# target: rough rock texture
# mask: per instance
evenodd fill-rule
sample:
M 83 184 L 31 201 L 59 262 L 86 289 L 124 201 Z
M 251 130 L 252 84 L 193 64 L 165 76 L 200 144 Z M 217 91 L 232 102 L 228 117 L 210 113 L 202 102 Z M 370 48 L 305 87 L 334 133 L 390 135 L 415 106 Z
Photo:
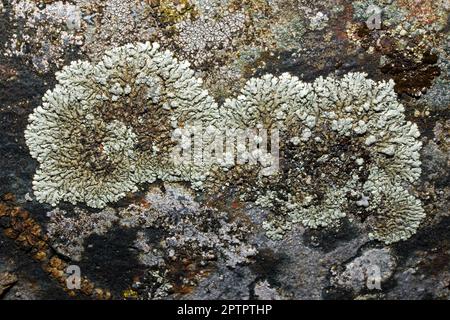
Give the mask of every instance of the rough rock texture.
M 449 6 L 446 0 L 353 1 L 341 0 L 251 0 L 65 1 L 1 0 L 0 11 L 0 299 L 422 299 L 450 299 L 450 144 L 450 89 Z M 162 162 L 174 123 L 183 125 L 190 117 L 211 121 L 217 128 L 281 124 L 281 175 L 264 180 L 252 166 L 231 166 L 225 172 L 218 166 L 191 171 Z M 81 272 L 80 289 L 69 289 L 67 267 L 78 266 Z M 32 120 L 44 113 L 45 104 L 63 106 L 70 116 L 58 108 L 46 108 L 50 125 L 41 127 Z M 298 120 L 290 118 L 288 109 L 298 105 L 298 110 L 308 105 L 321 116 L 311 117 L 303 109 Z M 142 54 L 151 57 L 140 76 Z M 366 113 L 357 111 L 367 103 L 371 106 Z M 148 41 L 161 47 L 139 47 Z M 173 113 L 180 106 L 187 113 Z M 351 78 L 362 86 L 353 88 Z

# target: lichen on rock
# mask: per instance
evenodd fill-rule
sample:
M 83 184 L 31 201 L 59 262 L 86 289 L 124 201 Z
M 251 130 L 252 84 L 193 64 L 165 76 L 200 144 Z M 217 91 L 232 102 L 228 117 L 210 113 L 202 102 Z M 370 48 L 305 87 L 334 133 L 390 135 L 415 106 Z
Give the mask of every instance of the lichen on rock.
M 373 170 L 364 185 L 365 193 L 369 195 L 370 201 L 367 210 L 376 212 L 376 215 L 369 217 L 368 222 L 372 230 L 369 234 L 370 238 L 380 240 L 387 244 L 393 243 L 402 240 L 406 240 L 415 234 L 420 224 L 426 215 L 422 206 L 421 201 L 408 192 L 400 183 L 392 183 L 377 170 Z
M 102 235 L 108 232 L 113 225 L 118 219 L 113 209 L 109 208 L 96 213 L 92 213 L 79 209 L 74 209 L 73 215 L 69 215 L 67 211 L 56 208 L 47 214 L 50 220 L 47 226 L 47 234 L 52 244 L 52 247 L 60 254 L 74 261 L 80 261 L 84 252 L 85 240 L 92 235 Z
M 406 121 L 403 107 L 397 100 L 393 81 L 374 82 L 361 73 L 349 73 L 339 79 L 335 77 L 319 77 L 312 83 L 306 83 L 289 74 L 250 79 L 237 97 L 228 99 L 219 108 L 186 62 L 178 62 L 169 51 L 161 52 L 157 44 L 138 43 L 125 45 L 106 52 L 99 63 L 74 62 L 57 75 L 58 83 L 53 91 L 47 92 L 43 103 L 30 117 L 30 123 L 25 134 L 32 156 L 41 163 L 34 178 L 34 188 L 37 199 L 55 205 L 60 201 L 84 202 L 93 207 L 100 207 L 124 197 L 126 193 L 136 191 L 138 184 L 160 179 L 164 181 L 189 181 L 194 188 L 201 186 L 208 192 L 235 186 L 241 191 L 241 198 L 270 209 L 273 213 L 263 225 L 270 237 L 278 239 L 297 222 L 309 228 L 333 227 L 350 214 L 362 218 L 381 215 L 370 227 L 373 238 L 391 243 L 413 235 L 424 215 L 420 202 L 407 192 L 406 185 L 416 182 L 421 172 L 419 131 L 416 125 Z M 202 136 L 201 149 L 218 134 L 226 135 L 226 130 L 246 130 L 263 129 L 279 131 L 279 154 L 267 156 L 257 153 L 260 163 L 242 164 L 221 163 L 213 168 L 194 156 L 194 161 L 175 163 L 172 157 L 175 145 L 174 133 L 181 128 L 194 128 Z M 275 173 L 267 170 L 279 155 L 281 166 Z M 216 129 L 212 135 L 194 126 L 199 123 Z M 188 130 L 186 137 L 190 142 L 192 131 Z M 255 156 L 248 151 L 246 161 Z M 237 146 L 236 153 L 246 153 Z
M 179 184 L 166 183 L 162 186 L 153 185 L 138 201 L 121 208 L 107 207 L 100 211 L 93 213 L 83 209 L 76 208 L 70 212 L 56 208 L 47 214 L 50 220 L 47 226 L 47 234 L 55 251 L 73 261 L 79 261 L 85 258 L 86 240 L 93 235 L 101 235 L 106 238 L 114 228 L 135 230 L 135 238 L 130 245 L 136 253 L 138 263 L 147 269 L 135 287 L 143 296 L 150 298 L 158 298 L 187 290 L 196 286 L 199 281 L 216 268 L 217 264 L 222 263 L 231 269 L 250 263 L 257 252 L 257 248 L 251 240 L 252 226 L 244 219 L 236 215 L 203 205 L 197 201 L 193 192 Z
M 215 102 L 201 86 L 201 80 L 196 78 L 188 63 L 177 61 L 169 51 L 160 51 L 158 44 L 138 43 L 125 45 L 106 52 L 100 62 L 94 65 L 87 62 L 75 61 L 57 74 L 58 85 L 44 96 L 43 103 L 29 117 L 30 123 L 25 133 L 26 140 L 31 154 L 40 163 L 33 185 L 37 200 L 56 205 L 59 201 L 84 202 L 93 207 L 102 207 L 125 196 L 125 192 L 136 191 L 138 183 L 151 182 L 158 178 L 174 180 L 186 178 L 195 179 L 192 172 L 184 166 L 174 167 L 170 161 L 170 151 L 174 143 L 171 137 L 174 128 L 190 121 L 206 119 L 213 120 L 216 107 Z
M 308 228 L 333 227 L 351 213 L 364 219 L 369 215 L 381 215 L 376 225 L 371 225 L 373 238 L 389 243 L 407 238 L 414 233 L 424 216 L 420 201 L 406 191 L 405 186 L 416 181 L 421 174 L 419 154 L 421 142 L 417 140 L 420 134 L 416 125 L 406 121 L 403 107 L 397 100 L 393 81 L 376 82 L 367 78 L 364 73 L 350 73 L 339 79 L 334 77 L 318 78 L 311 84 L 304 83 L 297 78 L 286 74 L 279 77 L 267 75 L 259 79 L 251 79 L 237 98 L 228 100 L 225 104 L 225 113 L 230 123 L 238 127 L 261 124 L 266 128 L 276 127 L 280 129 L 280 170 L 271 176 L 249 175 L 239 179 L 246 182 L 238 185 L 243 195 L 244 200 L 253 201 L 258 205 L 270 209 L 272 213 L 264 224 L 267 234 L 274 239 L 280 239 L 293 223 L 299 222 Z M 383 194 L 391 200 L 370 198 L 379 188 L 391 191 Z M 226 176 L 241 175 L 247 171 L 238 165 Z M 384 179 L 371 179 L 375 173 L 380 173 Z M 213 185 L 224 185 L 220 177 Z
M 340 271 L 339 268 L 332 268 L 331 273 L 332 274 L 331 281 L 333 286 L 344 288 L 348 290 L 352 290 L 356 293 L 369 289 L 376 289 L 381 290 L 385 284 L 393 274 L 397 266 L 397 262 L 394 257 L 391 250 L 388 248 L 376 249 L 378 248 L 371 248 L 365 250 L 358 256 L 349 261 Z

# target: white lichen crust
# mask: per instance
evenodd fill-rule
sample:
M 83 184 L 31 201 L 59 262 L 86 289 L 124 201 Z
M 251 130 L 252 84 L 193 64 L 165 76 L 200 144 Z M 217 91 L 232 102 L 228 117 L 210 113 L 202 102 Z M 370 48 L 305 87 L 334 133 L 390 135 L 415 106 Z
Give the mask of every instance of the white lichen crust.
M 243 128 L 255 128 L 259 125 L 266 129 L 278 128 L 281 129 L 292 123 L 295 119 L 296 113 L 302 112 L 309 107 L 309 101 L 307 97 L 311 92 L 311 85 L 300 81 L 297 77 L 285 73 L 279 77 L 275 77 L 269 74 L 259 78 L 253 78 L 248 81 L 237 98 L 227 99 L 222 110 L 229 126 L 235 126 Z
M 74 62 L 57 74 L 58 83 L 53 90 L 46 93 L 42 105 L 32 113 L 25 135 L 31 154 L 40 163 L 33 184 L 37 200 L 56 205 L 59 201 L 83 202 L 92 207 L 100 207 L 124 197 L 126 193 L 136 191 L 139 184 L 160 179 L 167 182 L 189 181 L 193 187 L 215 192 L 215 185 L 223 189 L 234 185 L 240 189 L 242 199 L 254 201 L 258 205 L 270 209 L 273 213 L 263 225 L 270 237 L 278 239 L 297 222 L 309 228 L 334 227 L 349 214 L 368 218 L 372 238 L 389 243 L 408 238 L 414 233 L 424 216 L 420 201 L 407 191 L 407 185 L 416 182 L 421 173 L 419 130 L 415 124 L 406 121 L 403 106 L 397 101 L 393 81 L 376 82 L 367 78 L 365 73 L 349 73 L 341 78 L 321 77 L 310 83 L 304 83 L 294 76 L 284 74 L 278 77 L 271 75 L 250 79 L 237 97 L 227 99 L 220 109 L 202 86 L 202 81 L 195 77 L 187 62 L 179 62 L 169 51 L 161 52 L 157 44 L 139 43 L 122 46 L 108 51 L 98 63 Z M 212 166 L 194 154 L 193 161 L 175 163 L 173 156 L 177 131 L 190 143 L 192 132 L 202 133 L 201 150 L 216 138 L 217 133 L 243 132 L 239 129 L 263 129 L 279 131 L 279 171 L 270 171 L 278 156 L 257 154 L 236 148 L 236 153 L 248 160 L 259 157 L 260 163 L 246 164 L 224 161 Z M 204 127 L 216 129 L 209 135 Z M 226 151 L 224 159 L 235 157 Z
M 92 235 L 103 235 L 107 233 L 118 219 L 113 209 L 109 208 L 96 213 L 92 213 L 76 208 L 71 216 L 67 211 L 56 208 L 47 214 L 50 220 L 47 226 L 47 234 L 54 249 L 60 254 L 74 261 L 81 261 L 85 248 L 85 240 Z
M 260 124 L 267 129 L 276 127 L 281 130 L 280 151 L 280 169 L 275 175 L 267 178 L 260 175 L 254 181 L 245 184 L 243 191 L 258 205 L 269 209 L 274 213 L 263 225 L 271 239 L 280 239 L 293 223 L 299 222 L 310 228 L 337 226 L 342 218 L 352 212 L 363 216 L 372 215 L 377 217 L 376 223 L 370 225 L 373 238 L 389 243 L 405 239 L 414 234 L 424 215 L 420 201 L 406 191 L 405 186 L 416 181 L 421 174 L 419 154 L 421 143 L 417 138 L 421 135 L 416 125 L 406 121 L 403 106 L 397 101 L 393 81 L 374 82 L 361 73 L 350 73 L 339 79 L 334 77 L 318 78 L 311 84 L 304 83 L 295 77 L 285 74 L 278 77 L 267 75 L 259 79 L 250 79 L 237 99 L 227 99 L 222 112 L 232 126 L 241 127 Z M 387 199 L 380 202 L 375 196 L 377 189 L 384 189 Z M 382 175 L 383 179 L 371 179 L 376 172 Z
M 229 268 L 234 268 L 251 262 L 257 253 L 257 249 L 251 241 L 252 227 L 246 220 L 201 204 L 195 200 L 195 193 L 179 184 L 165 183 L 161 186 L 154 185 L 136 202 L 121 208 L 107 207 L 97 213 L 78 208 L 68 211 L 57 208 L 48 213 L 47 235 L 54 249 L 60 254 L 74 261 L 82 261 L 85 249 L 89 247 L 89 238 L 94 235 L 109 236 L 109 232 L 128 230 L 136 230 L 136 236 L 133 242 L 129 244 L 137 253 L 136 258 L 146 269 L 145 275 L 137 285 L 140 289 L 151 293 L 149 299 L 172 293 L 172 287 L 182 284 L 191 287 L 196 286 L 201 279 L 221 262 Z
M 55 205 L 62 200 L 74 203 L 83 202 L 92 207 L 102 207 L 125 196 L 126 192 L 137 191 L 137 183 L 152 182 L 158 178 L 170 180 L 196 179 L 195 172 L 184 166 L 175 167 L 170 163 L 171 137 L 173 129 L 190 121 L 205 120 L 213 123 L 216 106 L 213 100 L 202 87 L 201 79 L 197 79 L 187 63 L 178 61 L 167 51 L 161 52 L 157 44 L 139 43 L 126 45 L 106 52 L 98 64 L 78 61 L 66 67 L 56 75 L 58 82 L 54 89 L 45 94 L 42 105 L 31 114 L 25 136 L 31 154 L 40 164 L 34 179 L 33 186 L 37 200 Z
M 412 195 L 398 183 L 390 183 L 386 177 L 383 177 L 379 171 L 374 170 L 369 177 L 364 186 L 365 192 L 369 195 L 372 200 L 367 209 L 376 212 L 376 215 L 369 218 L 369 223 L 373 229 L 369 234 L 370 239 L 376 239 L 388 244 L 407 239 L 414 235 L 422 222 L 426 215 L 420 200 Z

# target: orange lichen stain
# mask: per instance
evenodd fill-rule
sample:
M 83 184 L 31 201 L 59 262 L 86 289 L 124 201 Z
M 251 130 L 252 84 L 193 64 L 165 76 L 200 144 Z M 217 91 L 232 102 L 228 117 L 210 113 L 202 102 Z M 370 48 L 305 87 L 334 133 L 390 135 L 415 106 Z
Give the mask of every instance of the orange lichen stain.
M 33 257 L 35 260 L 40 261 L 44 261 L 47 257 L 47 256 L 46 252 L 42 251 L 40 251 L 36 253 Z
M 191 1 L 185 0 L 173 0 L 169 1 L 165 0 L 151 0 L 152 4 L 158 7 L 159 11 L 161 15 L 160 19 L 165 23 L 173 24 L 174 23 L 179 22 L 185 19 L 190 17 L 194 18 L 199 15 L 196 10 L 194 5 L 189 2 Z
M 11 239 L 15 239 L 17 236 L 17 232 L 15 232 L 12 228 L 8 228 L 4 230 L 4 235 L 9 238 Z
M 420 22 L 424 24 L 429 24 L 433 23 L 442 18 L 442 8 L 439 8 L 439 1 L 433 0 L 399 0 L 398 3 L 399 6 L 409 11 L 409 15 L 405 19 L 410 20 L 413 18 L 417 19 Z
M 128 289 L 124 291 L 123 292 L 122 294 L 123 298 L 128 299 L 138 299 L 139 297 L 138 293 L 132 289 Z
M 151 205 L 151 203 L 143 197 L 140 201 L 139 204 L 142 208 L 148 209 Z
M 0 204 L 0 217 L 6 216 L 8 213 L 7 206 L 3 204 Z
M 12 202 L 16 200 L 16 198 L 14 194 L 10 193 L 5 193 L 7 194 L 4 194 L 2 198 L 4 200 L 2 201 Z
M 231 208 L 234 209 L 238 209 L 243 208 L 243 204 L 239 201 L 236 201 L 236 200 L 231 203 Z
M 343 10 L 336 19 L 331 20 L 329 24 L 332 31 L 337 40 L 341 41 L 345 41 L 348 40 L 347 25 L 345 21 L 351 22 L 353 18 L 353 7 L 351 3 L 352 2 L 347 2 L 343 1 L 336 4 L 342 5 L 344 9 Z

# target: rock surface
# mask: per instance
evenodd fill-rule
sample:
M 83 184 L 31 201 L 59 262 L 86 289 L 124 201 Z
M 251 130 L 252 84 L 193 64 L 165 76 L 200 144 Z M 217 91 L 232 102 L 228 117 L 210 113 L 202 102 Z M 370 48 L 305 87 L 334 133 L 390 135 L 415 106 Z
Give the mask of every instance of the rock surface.
M 107 0 L 42 1 L 26 0 L 2 0 L 0 7 L 0 299 L 450 299 L 450 139 L 450 33 L 449 6 L 446 0 L 397 1 L 297 0 L 243 1 L 183 0 L 169 1 Z M 196 77 L 201 77 L 205 88 L 219 104 L 239 94 L 249 79 L 270 74 L 278 76 L 286 72 L 309 84 L 322 75 L 341 77 L 350 72 L 364 72 L 374 81 L 393 80 L 398 101 L 403 105 L 406 120 L 417 124 L 422 145 L 420 156 L 422 172 L 418 181 L 405 187 L 421 204 L 426 215 L 415 234 L 408 239 L 389 244 L 370 239 L 366 224 L 369 217 L 358 215 L 371 202 L 364 194 L 354 201 L 362 204 L 349 208 L 358 219 L 347 215 L 337 226 L 312 229 L 295 223 L 280 240 L 268 237 L 262 225 L 272 213 L 250 201 L 241 201 L 239 186 L 248 182 L 237 179 L 236 186 L 215 194 L 195 193 L 188 184 L 156 181 L 145 185 L 104 209 L 92 209 L 83 204 L 59 203 L 57 208 L 38 201 L 34 195 L 32 182 L 39 163 L 31 157 L 24 135 L 29 115 L 39 106 L 46 91 L 54 88 L 57 82 L 55 73 L 77 59 L 98 63 L 105 51 L 136 41 L 157 42 L 179 59 L 189 61 Z M 81 273 L 80 289 L 73 288 L 76 271 Z M 76 266 L 75 273 L 67 273 L 68 266 Z M 106 213 L 110 219 L 96 220 Z

